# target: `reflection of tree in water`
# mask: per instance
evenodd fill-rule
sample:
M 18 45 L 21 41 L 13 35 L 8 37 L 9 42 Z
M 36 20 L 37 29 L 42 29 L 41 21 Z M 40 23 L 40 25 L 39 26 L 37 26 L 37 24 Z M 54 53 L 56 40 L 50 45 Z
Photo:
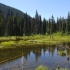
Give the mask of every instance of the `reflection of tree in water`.
M 23 55 L 26 60 L 28 58 L 28 54 L 30 56 L 30 52 L 32 51 L 35 54 L 35 58 L 37 62 L 39 57 L 41 57 L 42 51 L 43 50 L 43 52 L 45 53 L 48 49 L 49 53 L 51 53 L 53 57 L 54 51 L 55 50 L 55 46 L 49 46 L 48 48 L 47 46 L 29 46 L 29 47 L 27 47 L 25 46 L 25 47 L 9 48 L 9 49 L 6 48 L 6 49 L 0 49 L 0 62 L 4 60 L 7 60 L 7 59 L 13 58 L 13 57 L 17 57 L 17 58 Z M 22 53 L 24 53 L 22 54 Z M 18 56 L 18 57 L 17 56 Z
M 27 47 L 25 46 L 25 47 L 10 48 L 10 49 L 0 49 L 0 63 L 2 61 L 10 58 L 12 58 L 16 56 L 21 55 L 19 57 L 16 58 L 18 58 L 22 56 L 21 65 L 25 66 L 23 64 L 25 64 L 26 65 L 26 62 L 28 64 L 28 62 L 31 62 L 28 59 L 30 57 L 31 52 L 34 54 L 37 63 L 39 59 L 41 57 L 42 51 L 45 54 L 47 50 L 49 52 L 49 54 L 51 54 L 52 56 L 53 57 L 54 53 L 55 52 L 56 46 L 54 45 L 53 46 L 46 46 L 46 45 L 45 46 L 29 46 L 29 47 Z M 70 49 L 66 49 L 67 51 L 68 56 L 70 56 Z M 57 51 L 59 51 L 62 50 L 65 51 L 65 49 L 59 49 L 59 48 L 57 48 Z M 66 64 L 68 63 L 67 61 L 64 63 L 66 67 Z M 23 57 L 25 58 L 23 59 Z M 46 54 L 47 55 L 47 54 Z M 23 55 L 23 56 L 22 55 Z M 29 56 L 29 57 L 28 57 Z M 30 63 L 29 63 L 30 64 Z
M 70 58 L 70 49 L 67 49 L 67 54 Z
M 48 48 L 49 55 L 50 53 L 52 56 L 53 57 L 56 46 L 54 45 L 50 46 Z
M 49 47 L 45 46 L 42 48 L 43 50 L 45 56 L 45 52 L 46 52 L 48 48 Z
M 33 54 L 34 52 L 36 61 L 37 63 L 38 59 L 41 55 L 41 53 L 42 47 L 36 47 L 33 49 Z

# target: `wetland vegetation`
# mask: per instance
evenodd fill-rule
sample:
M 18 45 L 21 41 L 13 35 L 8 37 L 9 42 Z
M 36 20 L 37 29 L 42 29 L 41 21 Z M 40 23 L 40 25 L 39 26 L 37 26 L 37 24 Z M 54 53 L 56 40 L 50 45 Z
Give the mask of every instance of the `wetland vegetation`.
M 58 33 L 57 33 L 50 35 L 38 35 L 24 36 L 14 36 L 4 37 L 0 37 L 0 47 L 4 48 L 8 47 L 8 48 L 12 47 L 13 48 L 19 46 L 29 46 L 32 45 L 30 46 L 35 45 L 57 45 L 63 43 L 69 44 L 70 42 L 70 38 L 69 40 L 70 36 L 63 35 L 63 37 L 59 31 Z M 69 48 L 69 46 L 64 47 L 66 46 L 63 47 L 65 48 Z M 51 37 L 52 37 L 52 38 L 51 39 Z M 61 45 L 61 47 L 62 47 L 62 46 Z

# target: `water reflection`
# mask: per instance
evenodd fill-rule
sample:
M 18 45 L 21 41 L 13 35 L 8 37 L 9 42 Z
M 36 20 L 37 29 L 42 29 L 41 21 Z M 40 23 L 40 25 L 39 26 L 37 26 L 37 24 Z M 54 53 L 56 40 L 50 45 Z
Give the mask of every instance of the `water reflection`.
M 27 46 L 23 47 L 21 47 L 6 49 L 0 49 L 0 62 L 5 61 L 3 60 L 14 59 L 0 64 L 0 68 L 2 68 L 0 70 L 4 69 L 7 70 L 18 70 L 16 69 L 24 70 L 22 69 L 27 70 L 34 70 L 36 66 L 41 65 L 41 64 L 49 67 L 50 69 L 50 67 L 54 69 L 55 67 L 56 69 L 57 65 L 60 65 L 62 67 L 66 67 L 70 68 L 69 64 L 70 66 L 70 61 L 67 61 L 67 57 L 70 56 L 70 49 L 65 49 L 67 48 L 63 49 L 65 48 L 60 48 L 54 45 L 50 46 L 43 45 L 45 46 L 41 45 L 43 46 L 33 46 L 25 47 Z M 67 55 L 63 56 L 59 54 L 58 55 L 58 51 L 64 51 L 67 53 L 65 54 Z M 15 59 L 12 58 L 16 57 L 15 58 Z

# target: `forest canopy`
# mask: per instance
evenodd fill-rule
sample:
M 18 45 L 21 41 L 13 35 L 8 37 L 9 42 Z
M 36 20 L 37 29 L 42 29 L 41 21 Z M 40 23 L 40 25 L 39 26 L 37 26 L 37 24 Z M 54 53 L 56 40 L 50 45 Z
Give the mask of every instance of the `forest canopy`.
M 66 33 L 68 36 L 70 33 L 70 12 L 68 12 L 67 18 L 62 17 L 58 18 L 57 16 L 57 21 L 55 21 L 54 16 L 53 14 L 51 17 L 51 19 L 50 17 L 48 21 L 45 17 L 42 21 L 41 15 L 38 14 L 37 9 L 36 12 L 35 17 L 32 18 L 26 13 L 22 16 L 18 14 L 18 13 L 17 11 L 14 15 L 14 10 L 13 10 L 9 8 L 8 10 L 7 8 L 6 17 L 4 13 L 6 11 L 1 9 L 0 10 L 0 36 L 21 36 L 26 35 L 30 36 L 28 35 L 39 34 L 44 34 L 42 35 L 48 34 L 52 34 L 56 32 L 62 32 L 62 34 Z

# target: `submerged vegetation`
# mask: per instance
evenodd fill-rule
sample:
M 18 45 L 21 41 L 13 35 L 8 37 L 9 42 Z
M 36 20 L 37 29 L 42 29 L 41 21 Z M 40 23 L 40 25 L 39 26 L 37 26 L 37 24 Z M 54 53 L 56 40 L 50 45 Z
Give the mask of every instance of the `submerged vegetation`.
M 49 69 L 45 66 L 41 65 L 39 66 L 34 70 L 51 70 L 53 69 Z M 69 70 L 66 68 L 58 68 L 60 69 L 56 68 L 55 70 Z
M 66 54 L 66 52 L 64 51 L 58 51 L 58 54 L 62 55 L 60 56 L 65 56 Z
M 48 70 L 45 66 L 39 65 L 41 66 L 39 66 L 34 70 Z

